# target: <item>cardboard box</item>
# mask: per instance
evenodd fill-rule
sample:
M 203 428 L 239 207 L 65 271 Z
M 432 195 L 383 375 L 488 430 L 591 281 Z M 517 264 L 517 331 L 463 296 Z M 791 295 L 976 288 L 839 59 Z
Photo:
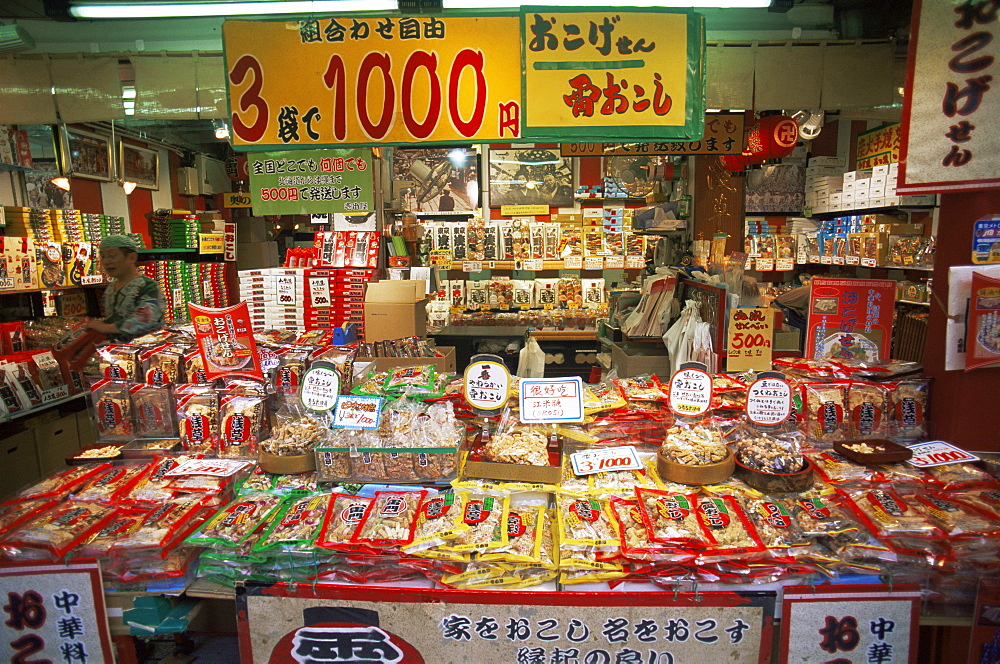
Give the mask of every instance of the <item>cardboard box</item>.
M 266 242 L 270 239 L 268 229 L 268 225 L 265 219 L 261 217 L 250 217 L 236 219 L 236 234 L 238 243 L 255 243 Z
M 428 365 L 434 365 L 439 373 L 454 373 L 456 369 L 456 356 L 455 347 L 440 346 L 436 348 L 444 357 L 416 358 L 389 358 L 383 357 L 375 358 L 357 357 L 354 362 L 373 362 L 374 364 L 372 368 L 379 372 L 397 368 Z
M 366 292 L 364 304 L 364 322 L 367 342 L 397 339 L 409 336 L 426 337 L 426 315 L 425 282 L 421 280 L 387 280 L 369 283 Z
M 28 430 L 7 436 L 0 442 L 0 455 L 8 472 L 0 474 L 0 499 L 8 497 L 17 491 L 39 480 L 41 476 L 39 471 L 35 439 L 32 431 Z
M 619 377 L 629 377 L 654 373 L 665 380 L 669 380 L 670 374 L 669 352 L 664 347 L 655 347 L 638 349 L 625 347 L 618 344 L 611 344 L 611 367 L 617 371 Z
M 249 243 L 239 242 L 237 245 L 237 268 L 241 270 L 246 269 L 264 268 L 277 266 L 280 261 L 276 242 L 261 242 Z
M 72 414 L 40 425 L 34 429 L 39 471 L 44 476 L 55 470 L 64 468 L 66 464 L 65 459 L 76 454 L 79 449 L 79 440 L 76 414 Z

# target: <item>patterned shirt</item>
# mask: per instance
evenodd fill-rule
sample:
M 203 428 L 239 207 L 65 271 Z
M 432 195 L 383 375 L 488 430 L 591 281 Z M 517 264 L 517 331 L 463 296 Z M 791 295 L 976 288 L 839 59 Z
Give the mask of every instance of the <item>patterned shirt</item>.
M 128 341 L 161 328 L 163 324 L 163 315 L 165 304 L 158 283 L 148 277 L 140 275 L 131 280 L 120 289 L 116 289 L 114 284 L 108 286 L 104 294 L 102 307 L 105 314 L 104 322 L 116 325 L 122 334 L 112 336 L 115 341 Z

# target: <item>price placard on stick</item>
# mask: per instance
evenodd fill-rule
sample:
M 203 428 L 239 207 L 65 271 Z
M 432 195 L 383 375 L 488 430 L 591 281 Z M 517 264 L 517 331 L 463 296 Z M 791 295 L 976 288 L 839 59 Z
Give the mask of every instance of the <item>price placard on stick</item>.
M 464 394 L 466 399 L 476 411 L 486 415 L 493 414 L 504 406 L 508 402 L 510 375 L 501 358 L 495 355 L 485 354 L 479 354 L 472 357 L 464 375 Z
M 603 472 L 626 470 L 637 470 L 642 468 L 642 464 L 633 445 L 580 451 L 572 454 L 571 461 L 575 475 L 586 475 Z
M 770 308 L 738 308 L 730 310 L 727 340 L 727 358 L 726 369 L 730 372 L 741 372 L 749 370 L 766 371 L 772 367 L 772 342 L 774 327 L 774 310 Z
M 327 413 L 336 407 L 338 397 L 340 393 L 341 379 L 340 375 L 333 363 L 320 361 L 312 364 L 310 368 L 303 376 L 300 394 L 300 403 L 308 410 L 319 413 Z
M 707 412 L 711 404 L 712 386 L 712 379 L 705 369 L 705 365 L 693 362 L 683 364 L 673 375 L 670 382 L 670 407 L 676 415 L 687 417 L 697 417 Z
M 909 446 L 913 453 L 913 457 L 907 461 L 912 465 L 919 467 L 930 467 L 958 463 L 978 461 L 980 458 L 961 449 L 943 441 L 930 441 Z
M 519 385 L 520 421 L 527 423 L 577 422 L 582 422 L 584 418 L 582 378 L 578 377 L 556 379 L 521 379 Z
M 750 422 L 757 425 L 766 426 L 773 426 L 786 421 L 791 413 L 792 402 L 790 385 L 784 380 L 784 375 L 776 372 L 764 372 L 750 387 L 747 392 L 746 413 Z
M 383 397 L 347 395 L 338 395 L 332 428 L 378 429 L 382 411 Z

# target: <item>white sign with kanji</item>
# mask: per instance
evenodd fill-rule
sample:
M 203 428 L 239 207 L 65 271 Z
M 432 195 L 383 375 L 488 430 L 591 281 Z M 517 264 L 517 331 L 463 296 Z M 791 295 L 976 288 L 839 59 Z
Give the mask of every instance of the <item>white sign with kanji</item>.
M 55 662 L 78 663 L 115 661 L 112 650 L 99 565 L 91 561 L 65 565 L 48 563 L 22 563 L 0 566 L 0 598 L 4 603 L 5 620 L 0 625 L 0 662 Z
M 519 385 L 520 418 L 523 423 L 582 422 L 584 418 L 582 378 L 578 377 L 569 378 L 535 379 L 521 379 Z
M 919 467 L 928 467 L 958 463 L 977 462 L 980 458 L 964 450 L 943 441 L 930 441 L 924 443 L 920 443 L 909 446 L 913 453 L 913 457 L 907 461 L 912 465 Z

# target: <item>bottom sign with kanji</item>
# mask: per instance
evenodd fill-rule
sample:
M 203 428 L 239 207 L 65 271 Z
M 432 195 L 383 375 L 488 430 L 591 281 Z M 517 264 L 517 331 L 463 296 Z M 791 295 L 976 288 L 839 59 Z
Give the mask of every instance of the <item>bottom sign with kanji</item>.
M 464 591 L 406 588 L 384 588 L 250 583 L 237 591 L 241 660 L 247 664 L 307 662 L 362 662 L 394 664 L 490 662 L 500 664 L 664 664 L 686 662 L 769 662 L 774 593 L 709 592 L 705 593 L 589 592 Z
M 781 664 L 900 664 L 917 662 L 920 588 L 915 585 L 853 585 L 827 586 L 788 586 L 784 588 L 781 624 Z
M 24 563 L 0 566 L 0 598 L 6 618 L 0 626 L 0 662 L 64 662 L 68 664 L 93 662 L 113 662 L 113 658 L 99 567 L 95 561 L 67 565 L 47 563 Z

